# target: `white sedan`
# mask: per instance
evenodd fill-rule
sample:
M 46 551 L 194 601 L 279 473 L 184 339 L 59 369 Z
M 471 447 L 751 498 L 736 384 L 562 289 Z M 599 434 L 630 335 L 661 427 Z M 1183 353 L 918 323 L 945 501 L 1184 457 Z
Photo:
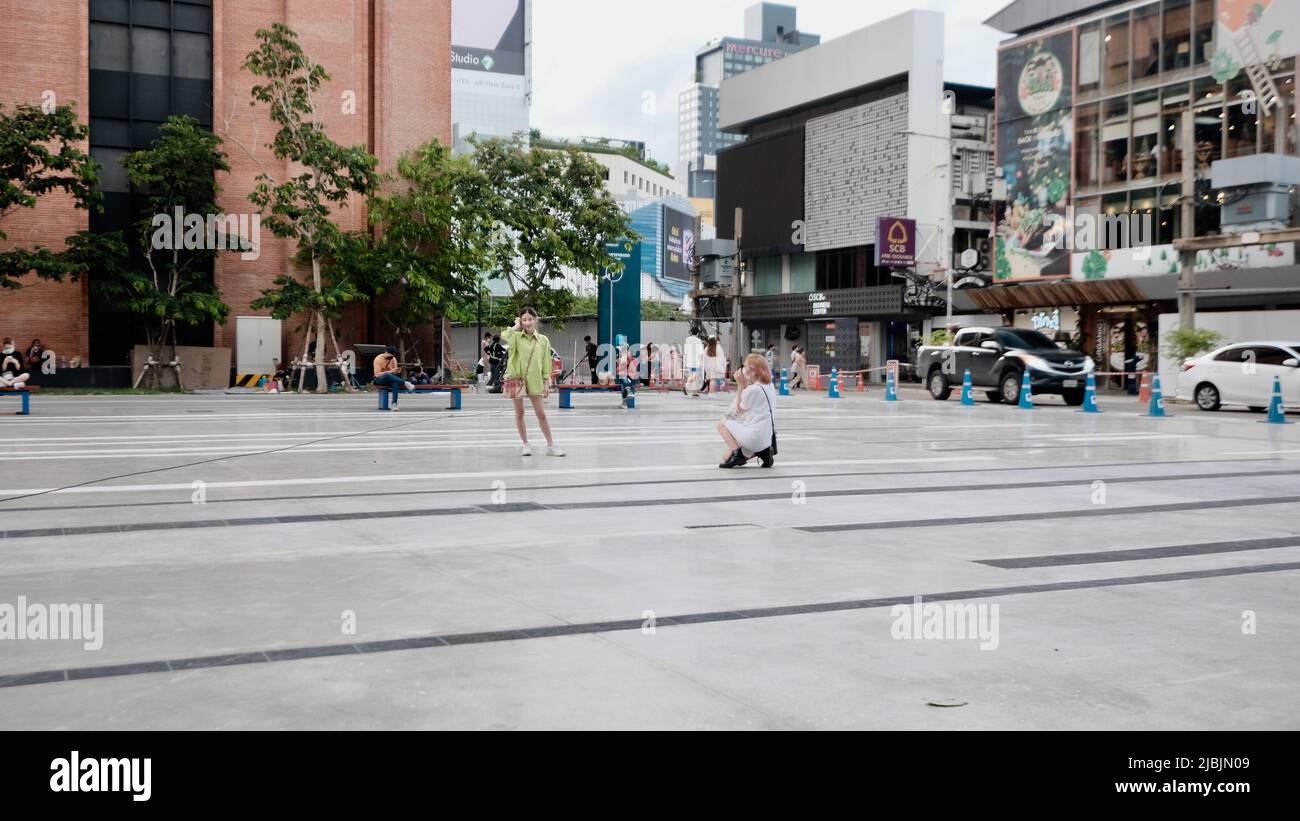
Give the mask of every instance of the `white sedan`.
M 1217 411 L 1221 405 L 1244 405 L 1255 411 L 1265 411 L 1269 405 L 1276 376 L 1280 377 L 1284 407 L 1300 409 L 1300 342 L 1242 342 L 1225 346 L 1196 358 L 1186 360 L 1179 375 L 1177 394 L 1179 398 L 1192 400 L 1202 411 Z

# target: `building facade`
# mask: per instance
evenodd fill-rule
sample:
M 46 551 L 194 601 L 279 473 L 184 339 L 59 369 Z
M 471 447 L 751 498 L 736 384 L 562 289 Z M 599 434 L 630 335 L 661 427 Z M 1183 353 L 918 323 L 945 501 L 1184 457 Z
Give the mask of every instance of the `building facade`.
M 458 154 L 471 149 L 469 138 L 473 136 L 508 138 L 518 134 L 527 140 L 530 132 L 532 37 L 533 0 L 450 0 L 452 7 L 451 64 L 453 149 Z
M 291 170 L 265 146 L 275 131 L 264 107 L 249 107 L 252 76 L 241 68 L 245 56 L 257 46 L 256 31 L 279 21 L 294 29 L 304 50 L 331 73 L 320 94 L 320 115 L 331 138 L 343 145 L 364 145 L 378 157 L 381 169 L 392 170 L 400 154 L 433 138 L 450 143 L 451 70 L 429 71 L 429 66 L 442 65 L 451 46 L 450 0 L 429 3 L 383 0 L 349 6 L 346 15 L 326 0 L 286 0 L 273 4 L 244 0 L 83 0 L 53 4 L 36 0 L 4 0 L 0 24 L 0 101 L 40 105 L 47 91 L 90 125 L 87 149 L 102 166 L 103 213 L 85 214 L 60 197 L 43 197 L 32 214 L 16 214 L 15 225 L 5 224 L 10 242 L 60 247 L 64 237 L 80 229 L 113 230 L 124 228 L 139 216 L 140 194 L 132 190 L 117 158 L 150 145 L 166 116 L 188 113 L 220 137 L 232 171 L 219 175 L 219 207 L 227 214 L 254 213 L 248 197 L 260 172 L 283 180 Z M 91 299 L 87 283 L 32 283 L 0 297 L 0 328 L 20 341 L 37 336 L 63 360 L 79 359 L 90 365 L 127 365 L 131 346 L 145 341 L 139 322 Z M 235 348 L 238 317 L 266 315 L 249 307 L 292 264 L 293 244 L 263 232 L 257 259 L 222 253 L 212 273 L 231 312 L 227 324 L 185 329 L 180 344 Z M 372 340 L 382 333 L 369 306 L 353 306 L 336 329 L 341 347 Z M 335 211 L 336 221 L 348 231 L 367 228 L 365 203 L 355 198 Z M 283 322 L 281 360 L 302 355 L 289 342 L 302 340 L 295 321 Z
M 695 57 L 695 82 L 679 94 L 679 144 L 676 177 L 684 182 L 688 197 L 711 199 L 715 196 L 717 152 L 744 139 L 738 134 L 725 132 L 719 128 L 719 89 L 723 81 L 821 42 L 819 36 L 798 31 L 796 7 L 772 3 L 758 3 L 745 10 L 745 34 L 743 38 L 725 37 L 710 43 L 698 50 Z
M 942 77 L 943 16 L 936 13 L 913 10 L 724 82 L 721 91 L 721 127 L 744 136 L 743 142 L 719 152 L 716 227 L 720 238 L 738 239 L 744 270 L 739 314 L 752 348 L 779 345 L 785 362 L 793 345 L 804 347 L 810 364 L 826 369 L 880 368 L 889 360 L 909 360 L 912 348 L 946 306 L 939 282 L 954 270 L 953 258 L 984 241 L 984 262 L 966 266 L 972 276 L 986 269 L 992 146 L 986 141 L 993 90 L 945 83 Z M 877 218 L 901 218 L 914 220 L 915 265 L 897 269 L 876 264 Z M 742 226 L 736 227 L 736 208 L 743 209 Z
M 1297 182 L 1296 55 L 1300 50 L 1300 3 L 1242 0 L 1141 0 L 1137 2 L 1017 1 L 986 22 L 1015 36 L 1001 45 L 998 56 L 997 166 L 1007 189 L 996 232 L 994 287 L 962 292 L 962 308 L 1021 321 L 1043 314 L 1110 371 L 1155 369 L 1159 337 L 1176 324 L 1179 293 L 1195 293 L 1197 325 L 1240 327 L 1243 315 L 1254 314 L 1261 329 L 1300 305 L 1300 275 L 1294 241 L 1249 245 L 1233 236 L 1296 226 L 1294 189 Z M 1128 219 L 1129 242 L 1087 241 L 1084 224 L 1104 225 Z M 1219 237 L 1226 247 L 1199 251 L 1189 273 L 1175 243 Z M 1068 245 L 1045 226 L 1058 221 L 1076 234 Z M 1177 364 L 1166 360 L 1160 368 L 1175 375 Z

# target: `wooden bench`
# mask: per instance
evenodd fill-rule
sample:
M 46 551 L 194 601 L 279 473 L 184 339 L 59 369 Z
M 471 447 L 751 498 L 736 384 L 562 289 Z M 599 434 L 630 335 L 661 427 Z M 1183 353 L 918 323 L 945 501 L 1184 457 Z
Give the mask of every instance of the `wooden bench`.
M 616 383 L 609 385 L 572 384 L 563 384 L 555 386 L 559 393 L 559 409 L 572 409 L 572 394 L 576 392 L 582 393 L 591 392 L 622 392 L 622 387 Z M 627 402 L 628 409 L 635 409 L 636 387 L 635 380 L 630 387 Z
M 30 394 L 40 391 L 40 387 L 36 385 L 30 385 L 22 388 L 4 387 L 0 388 L 0 396 L 8 396 L 12 395 L 21 397 L 21 410 L 14 415 L 30 415 Z
M 451 393 L 449 410 L 457 411 L 462 409 L 462 390 L 467 389 L 471 385 L 416 385 L 412 391 L 401 390 L 400 394 L 420 394 Z M 378 410 L 385 411 L 389 410 L 389 399 L 390 389 L 386 387 L 375 386 L 371 384 L 378 392 Z

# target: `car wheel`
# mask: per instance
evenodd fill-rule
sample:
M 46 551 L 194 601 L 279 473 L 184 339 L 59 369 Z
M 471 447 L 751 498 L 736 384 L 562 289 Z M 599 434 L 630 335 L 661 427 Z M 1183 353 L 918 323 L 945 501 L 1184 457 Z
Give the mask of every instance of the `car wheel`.
M 1063 392 L 1062 397 L 1067 405 L 1077 407 L 1083 405 L 1085 397 L 1084 391 L 1079 389 L 1068 389 Z
M 1217 411 L 1221 406 L 1221 401 L 1220 394 L 1216 387 L 1209 383 L 1202 383 L 1195 389 L 1195 401 L 1198 407 L 1204 411 Z
M 1009 371 L 1003 376 L 1000 384 L 1003 401 L 1010 404 L 1015 404 L 1019 402 L 1019 398 L 1022 381 L 1022 375 L 1020 371 Z
M 986 392 L 986 396 L 989 402 L 994 403 L 1003 403 L 1003 398 L 1000 392 L 991 390 Z
M 929 391 L 935 400 L 943 401 L 948 399 L 951 395 L 952 389 L 948 384 L 946 378 L 941 371 L 937 371 L 932 372 L 929 378 Z

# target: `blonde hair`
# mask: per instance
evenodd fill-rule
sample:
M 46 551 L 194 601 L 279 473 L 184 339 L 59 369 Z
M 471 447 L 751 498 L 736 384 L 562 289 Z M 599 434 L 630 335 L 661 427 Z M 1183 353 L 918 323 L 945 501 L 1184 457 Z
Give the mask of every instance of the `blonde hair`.
M 766 359 L 762 354 L 750 353 L 745 360 L 745 365 L 752 368 L 757 375 L 760 382 L 764 384 L 772 384 L 773 380 L 771 370 Z

